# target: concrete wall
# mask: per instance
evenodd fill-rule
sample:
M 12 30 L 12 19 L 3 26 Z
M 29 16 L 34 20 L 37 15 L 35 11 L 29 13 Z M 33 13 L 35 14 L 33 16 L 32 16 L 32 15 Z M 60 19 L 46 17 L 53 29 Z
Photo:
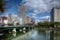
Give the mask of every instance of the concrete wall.
M 54 21 L 60 22 L 60 8 L 54 8 Z

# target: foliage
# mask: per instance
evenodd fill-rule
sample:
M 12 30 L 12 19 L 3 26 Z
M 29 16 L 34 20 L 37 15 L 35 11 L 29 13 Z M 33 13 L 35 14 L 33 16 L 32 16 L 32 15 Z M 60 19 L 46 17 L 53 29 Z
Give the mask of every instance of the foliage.
M 41 27 L 52 27 L 57 26 L 55 27 L 60 26 L 60 22 L 38 22 L 38 26 Z
M 47 27 L 49 24 L 49 22 L 38 22 L 38 26 L 42 26 L 43 28 L 43 26 Z
M 13 26 L 15 24 L 13 23 L 8 23 L 7 22 L 8 26 Z
M 57 26 L 55 27 L 60 26 L 60 22 L 54 22 L 54 25 Z
M 16 23 L 16 25 L 19 25 L 19 23 Z

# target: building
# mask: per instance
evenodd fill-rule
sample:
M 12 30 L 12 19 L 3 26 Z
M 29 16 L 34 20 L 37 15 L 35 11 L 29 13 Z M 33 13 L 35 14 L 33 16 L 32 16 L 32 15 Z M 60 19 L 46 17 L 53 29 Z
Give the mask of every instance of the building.
M 60 7 L 56 8 L 53 8 L 51 12 L 51 21 L 56 22 L 60 22 Z
M 55 8 L 54 11 L 54 21 L 60 22 L 60 8 Z
M 7 24 L 8 22 L 8 18 L 5 16 L 3 16 L 2 19 L 2 23 L 3 23 Z
M 30 17 L 28 16 L 26 16 L 26 24 L 32 23 L 31 22 Z
M 9 23 L 13 22 L 14 18 L 14 14 L 12 13 L 10 14 L 8 14 L 8 21 Z
M 25 6 L 21 5 L 18 5 L 18 19 L 20 20 L 19 24 L 21 25 L 25 24 Z
M 2 16 L 0 16 L 0 23 L 2 23 Z
M 33 18 L 31 18 L 31 23 L 32 25 L 35 24 L 35 19 Z
M 14 16 L 13 22 L 14 20 L 14 24 L 15 26 L 18 22 L 19 24 L 19 20 L 17 16 Z

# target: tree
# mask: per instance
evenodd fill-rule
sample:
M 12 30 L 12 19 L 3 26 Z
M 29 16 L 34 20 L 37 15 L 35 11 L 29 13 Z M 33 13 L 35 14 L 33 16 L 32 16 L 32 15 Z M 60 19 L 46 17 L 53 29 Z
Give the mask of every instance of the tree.
M 19 25 L 19 23 L 16 23 L 16 25 Z
M 45 27 L 49 27 L 49 22 L 38 22 L 38 26 Z
M 15 24 L 13 23 L 8 23 L 9 26 L 13 26 Z
M 60 22 L 54 22 L 54 26 L 58 27 L 59 25 L 60 27 Z
M 4 10 L 2 2 L 2 0 L 0 0 L 0 11 L 3 12 Z
M 49 22 L 49 27 L 55 28 L 54 27 L 54 22 Z

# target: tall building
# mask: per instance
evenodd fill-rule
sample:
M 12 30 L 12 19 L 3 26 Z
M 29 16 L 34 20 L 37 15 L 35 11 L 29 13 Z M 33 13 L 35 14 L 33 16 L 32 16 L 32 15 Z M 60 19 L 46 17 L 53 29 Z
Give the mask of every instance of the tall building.
M 51 21 L 55 22 L 53 21 L 57 22 L 60 22 L 60 7 L 56 7 L 58 8 L 53 8 L 51 12 Z
M 60 8 L 55 8 L 54 11 L 54 21 L 60 22 Z
M 25 6 L 21 5 L 18 5 L 18 19 L 20 20 L 19 24 L 22 24 L 20 25 L 25 24 Z
M 31 21 L 29 16 L 26 16 L 26 24 L 29 24 Z
M 13 22 L 14 16 L 14 14 L 12 13 L 10 14 L 8 14 L 8 22 Z
M 3 23 L 7 24 L 8 22 L 8 18 L 5 16 L 3 16 L 2 19 L 2 23 Z

